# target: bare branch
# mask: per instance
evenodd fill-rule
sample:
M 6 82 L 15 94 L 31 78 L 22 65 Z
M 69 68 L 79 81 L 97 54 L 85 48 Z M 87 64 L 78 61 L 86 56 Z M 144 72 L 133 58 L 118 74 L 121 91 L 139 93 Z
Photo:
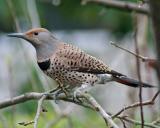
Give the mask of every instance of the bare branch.
M 35 120 L 34 122 L 36 122 L 37 121 L 39 116 L 40 108 L 41 105 L 43 100 L 46 99 L 50 100 L 54 100 L 55 97 L 51 95 L 46 95 L 46 93 L 42 93 L 30 92 L 32 93 L 28 93 L 12 98 L 12 99 L 0 102 L 0 108 L 4 108 L 9 106 L 21 103 L 31 100 L 36 100 L 40 99 Z M 101 115 L 105 120 L 106 121 L 110 124 L 115 128 L 119 128 L 112 120 L 112 119 L 104 110 L 97 102 L 93 97 L 88 94 L 82 94 L 78 95 L 79 98 L 83 98 L 87 99 L 87 101 L 91 104 L 89 107 L 89 105 L 77 102 L 74 100 L 70 98 L 66 97 L 66 95 L 58 95 L 57 99 L 55 100 L 62 100 L 72 102 L 83 106 L 88 107 L 95 110 L 99 113 L 101 114 Z M 35 123 L 35 128 L 36 128 L 36 124 Z M 44 96 L 46 97 L 43 97 Z
M 6 108 L 7 107 L 12 106 L 16 104 L 18 104 L 32 100 L 37 100 L 41 98 L 44 94 L 45 93 L 30 92 L 28 93 L 22 94 L 22 95 L 14 97 L 11 99 L 5 100 L 0 102 L 0 109 Z M 72 95 L 67 97 L 65 96 L 67 95 L 62 94 L 60 95 L 59 95 L 55 98 L 57 98 L 56 100 L 61 100 L 74 103 L 88 108 L 93 109 L 94 109 L 93 106 L 90 105 L 90 104 L 78 102 L 78 101 L 73 100 Z M 55 100 L 54 93 L 53 95 L 47 95 L 46 100 Z M 85 98 L 80 95 L 78 97 L 79 98 Z
M 111 41 L 110 43 L 112 43 L 110 44 L 116 47 L 129 53 L 139 58 L 143 61 L 146 61 L 150 58 L 146 57 L 143 56 L 130 51 L 127 49 L 122 47 Z
M 141 71 L 140 73 L 141 69 L 141 66 L 140 61 L 138 57 L 136 57 L 136 60 L 137 74 L 139 82 L 139 95 L 140 109 L 141 123 L 141 125 L 142 123 L 141 128 L 144 128 L 144 119 L 143 106 L 142 104 L 143 100 L 142 95 L 143 91 L 142 86 Z M 139 21 L 137 13 L 136 15 L 135 13 L 134 20 L 135 31 L 134 36 L 135 48 L 136 54 L 140 55 L 139 54 L 138 41 L 137 36 L 138 38 L 138 23 L 137 22 Z
M 136 102 L 138 103 L 135 103 L 125 107 L 111 117 L 114 118 L 116 117 L 126 110 L 136 107 L 139 107 L 140 106 L 140 102 Z M 149 105 L 153 105 L 155 102 L 156 97 L 157 98 L 160 93 L 160 91 L 158 91 L 153 97 L 151 100 L 143 102 L 142 103 L 143 106 Z
M 142 123 L 139 121 L 137 121 L 125 116 L 121 117 L 116 117 L 122 120 L 127 121 L 129 123 L 131 123 L 135 125 L 141 125 L 142 127 Z M 143 125 L 147 127 L 154 128 L 159 128 L 159 126 L 157 126 L 151 123 L 145 123 L 145 121 Z
M 108 126 L 108 122 L 109 123 L 111 127 L 115 128 L 119 128 L 113 121 L 110 115 L 108 115 L 105 111 L 97 102 L 92 96 L 86 93 L 84 94 L 80 94 L 82 95 L 87 99 L 90 104 L 94 106 L 95 110 L 102 116 L 107 124 Z
M 160 124 L 160 117 L 159 117 L 154 121 L 153 120 L 152 124 Z
M 36 114 L 34 121 L 34 128 L 37 128 L 38 121 L 40 114 L 42 106 L 43 100 L 48 96 L 44 95 L 39 99 L 38 104 L 38 106 Z
M 26 126 L 30 125 L 34 123 L 34 121 L 31 121 L 27 122 L 22 122 L 18 123 L 19 125 Z
M 143 62 L 156 63 L 160 63 L 158 60 L 149 58 L 150 57 L 146 57 L 139 54 L 133 53 L 135 52 L 130 51 L 127 49 L 122 47 L 115 43 L 111 41 L 110 43 L 112 43 L 110 44 L 116 47 L 129 53 L 135 56 L 136 57 L 137 57 L 143 61 Z
M 110 0 L 82 0 L 82 4 L 84 5 L 88 3 L 97 4 L 110 8 L 113 8 L 121 10 L 130 12 L 134 11 L 135 12 L 144 14 L 148 14 L 150 13 L 148 7 L 144 6 L 142 6 L 138 4 L 133 3 L 124 1 Z
M 29 93 L 23 94 L 19 96 L 15 97 L 14 97 L 11 99 L 5 100 L 0 102 L 0 109 L 10 106 L 21 103 L 31 100 L 36 99 L 38 99 L 42 97 L 43 93 L 31 92 Z
M 56 100 L 62 100 L 74 103 L 82 106 L 87 107 L 93 110 L 96 110 L 105 120 L 107 122 L 114 126 L 115 124 L 115 128 L 117 128 L 115 123 L 113 122 L 112 118 L 119 118 L 119 116 L 123 111 L 134 107 L 138 107 L 140 105 L 139 101 L 138 103 L 135 103 L 127 107 L 116 114 L 112 116 L 109 115 L 111 114 L 107 114 L 103 109 L 97 102 L 93 97 L 88 94 L 81 94 L 76 96 L 80 98 L 85 98 L 90 104 L 85 103 L 81 103 L 76 101 L 71 98 L 72 96 L 73 95 L 66 97 L 65 93 L 64 95 L 62 94 L 63 95 L 59 95 Z M 29 93 L 28 93 L 15 97 L 11 99 L 0 102 L 0 107 L 1 109 L 7 107 L 17 104 L 25 102 L 31 100 L 38 100 L 42 98 L 46 93 L 43 93 L 31 92 Z M 142 105 L 149 105 L 154 104 L 154 102 L 157 97 L 160 93 L 160 91 L 158 91 L 150 101 L 143 102 Z M 54 100 L 55 97 L 51 95 L 46 95 L 46 97 L 42 100 Z M 62 113 L 61 115 L 60 113 L 60 118 L 65 116 L 66 114 L 67 113 Z M 29 121 L 32 123 L 28 123 L 30 124 L 34 123 L 33 122 L 34 121 Z M 39 112 L 40 109 L 36 111 Z M 22 124 L 26 124 L 26 122 Z M 40 106 L 42 105 L 37 105 Z M 55 122 L 57 122 L 56 120 Z M 155 126 L 154 128 L 156 128 Z

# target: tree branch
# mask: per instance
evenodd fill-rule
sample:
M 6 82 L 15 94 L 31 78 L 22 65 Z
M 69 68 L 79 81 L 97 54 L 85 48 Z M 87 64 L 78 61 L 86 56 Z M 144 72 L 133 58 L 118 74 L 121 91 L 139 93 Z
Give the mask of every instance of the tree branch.
M 85 98 L 89 103 L 90 104 L 85 103 L 81 103 L 72 99 L 72 95 L 71 95 L 67 97 L 66 96 L 65 94 L 61 94 L 63 95 L 58 95 L 58 97 L 56 99 L 57 100 L 62 100 L 74 103 L 82 106 L 87 107 L 93 110 L 96 110 L 104 119 L 104 120 L 110 124 L 115 128 L 118 128 L 118 126 L 114 123 L 112 119 L 121 117 L 119 115 L 124 111 L 131 108 L 140 106 L 140 104 L 139 102 L 128 106 L 121 110 L 117 113 L 112 116 L 109 115 L 111 114 L 107 114 L 104 110 L 97 102 L 93 97 L 88 94 L 80 94 L 76 96 L 79 98 Z M 14 97 L 11 99 L 10 99 L 3 101 L 0 102 L 0 109 L 4 108 L 17 104 L 32 100 L 39 100 L 39 103 L 40 104 L 40 100 L 41 102 L 42 100 L 41 98 L 43 97 L 43 101 L 44 100 L 55 100 L 55 95 L 48 95 L 45 93 L 30 92 L 16 97 Z M 158 91 L 153 97 L 150 101 L 143 102 L 142 105 L 150 105 L 154 104 L 154 102 L 157 97 L 160 93 L 160 91 Z M 20 124 L 25 126 L 31 124 L 35 122 L 35 119 L 34 121 L 30 121 L 29 123 L 24 122 L 20 123 Z M 156 125 L 152 123 L 151 128 L 157 128 L 157 126 Z M 37 109 L 37 113 L 41 112 L 40 111 L 40 105 L 38 105 L 39 107 L 39 109 Z M 39 115 L 39 114 L 35 114 L 38 115 L 37 118 Z M 146 126 L 145 124 L 144 122 L 144 126 Z M 156 127 L 152 127 L 152 125 L 154 126 Z M 127 119 L 124 120 L 127 121 Z M 133 119 L 132 120 L 133 122 Z
M 15 97 L 14 97 L 11 99 L 5 100 L 0 102 L 0 109 L 4 108 L 17 104 L 22 103 L 27 101 L 32 100 L 38 99 L 42 97 L 43 93 L 31 92 L 29 93 L 23 94 L 19 96 Z
M 40 107 L 42 103 L 42 102 L 44 99 L 49 100 L 55 100 L 55 96 L 52 94 L 48 94 L 48 95 L 45 93 L 41 93 L 31 92 L 29 93 L 28 93 L 15 97 L 11 99 L 0 102 L 0 109 L 11 106 L 17 104 L 25 102 L 31 100 L 39 100 L 37 112 L 35 119 L 35 121 L 34 120 L 35 125 L 34 124 L 34 128 L 36 128 L 37 124 L 38 123 L 35 123 L 36 122 L 38 121 L 40 111 Z M 109 123 L 114 128 L 119 128 L 113 121 L 112 119 L 104 110 L 91 95 L 84 93 L 86 94 L 82 93 L 81 94 L 76 96 L 79 98 L 83 98 L 86 99 L 89 103 L 90 104 L 83 103 L 73 100 L 73 95 L 67 96 L 65 94 L 61 95 L 58 95 L 56 98 L 56 100 L 62 100 L 72 102 L 76 104 L 78 104 L 85 107 L 88 107 L 95 110 L 103 117 L 105 121 Z
M 14 97 L 11 99 L 5 100 L 0 102 L 0 109 L 7 108 L 5 107 L 13 106 L 13 105 L 22 103 L 32 100 L 38 100 L 45 94 L 47 93 L 28 92 L 30 93 L 26 93 L 19 96 Z M 74 103 L 78 105 L 79 105 L 83 106 L 87 108 L 94 109 L 93 106 L 92 106 L 89 104 L 80 102 L 73 100 L 72 95 L 71 95 L 67 97 L 65 96 L 67 95 L 60 94 L 62 95 L 58 95 L 56 98 L 56 100 L 61 100 Z M 46 95 L 48 96 L 44 99 L 47 100 L 55 100 L 55 99 L 54 95 Z M 81 98 L 85 98 L 80 95 L 76 97 Z
M 89 104 L 90 102 L 92 106 L 93 105 L 95 109 L 104 119 L 108 126 L 108 122 L 109 123 L 111 127 L 115 128 L 119 128 L 113 121 L 110 115 L 108 115 L 105 111 L 97 102 L 92 96 L 86 93 L 85 94 L 81 94 L 89 101 Z
M 140 102 L 136 102 L 138 103 L 135 103 L 125 107 L 111 117 L 114 118 L 116 117 L 126 110 L 136 107 L 139 107 L 140 106 Z M 143 106 L 149 105 L 153 105 L 156 99 L 160 93 L 160 91 L 158 91 L 153 97 L 151 100 L 143 102 L 142 103 Z
M 150 12 L 148 8 L 149 7 L 143 6 L 141 6 L 137 4 L 129 2 L 124 1 L 110 0 L 82 0 L 82 4 L 84 5 L 88 3 L 94 4 L 98 4 L 109 8 L 114 8 L 120 10 L 131 12 L 133 11 L 139 13 L 145 14 L 149 14 Z
M 122 120 L 127 121 L 129 123 L 131 123 L 135 125 L 141 125 L 143 124 L 139 121 L 137 121 L 125 116 L 121 117 L 116 117 Z M 143 125 L 147 127 L 154 128 L 158 128 L 160 127 L 151 123 L 146 123 L 145 121 Z

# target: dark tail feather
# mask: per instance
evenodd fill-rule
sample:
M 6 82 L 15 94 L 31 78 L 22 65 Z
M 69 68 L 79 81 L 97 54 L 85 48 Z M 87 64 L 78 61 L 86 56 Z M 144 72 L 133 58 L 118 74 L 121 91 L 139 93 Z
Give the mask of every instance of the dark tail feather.
M 140 86 L 140 82 L 136 80 L 123 76 L 114 76 L 114 79 L 115 81 L 128 86 L 135 87 L 139 87 Z M 157 87 L 146 83 L 144 83 L 142 82 L 142 87 L 151 88 Z

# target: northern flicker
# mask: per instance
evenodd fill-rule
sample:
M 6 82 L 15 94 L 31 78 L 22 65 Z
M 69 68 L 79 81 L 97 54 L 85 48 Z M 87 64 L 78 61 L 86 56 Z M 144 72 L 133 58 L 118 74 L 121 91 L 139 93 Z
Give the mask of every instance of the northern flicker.
M 16 33 L 10 34 L 7 36 L 21 38 L 26 40 L 32 44 L 36 50 L 37 60 L 37 62 L 41 70 L 48 76 L 55 80 L 63 86 L 66 87 L 68 84 L 69 88 L 73 89 L 77 87 L 85 87 L 89 85 L 101 84 L 105 84 L 107 82 L 114 81 L 133 87 L 137 87 L 140 85 L 139 81 L 129 78 L 126 76 L 113 70 L 100 60 L 86 53 L 79 48 L 70 44 L 65 43 L 57 38 L 47 30 L 43 28 L 36 28 L 28 31 L 24 33 Z M 153 87 L 153 86 L 146 83 L 142 83 L 143 87 Z

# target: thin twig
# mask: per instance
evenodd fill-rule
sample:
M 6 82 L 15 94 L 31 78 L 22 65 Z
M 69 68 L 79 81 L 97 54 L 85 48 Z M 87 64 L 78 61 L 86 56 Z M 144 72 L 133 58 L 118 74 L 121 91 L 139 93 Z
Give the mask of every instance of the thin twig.
M 139 82 L 139 95 L 140 109 L 141 123 L 141 125 L 142 123 L 141 128 L 144 128 L 144 119 L 143 108 L 142 101 L 143 103 L 142 94 L 143 92 L 141 91 L 143 91 L 142 88 L 141 71 L 140 73 L 141 69 L 141 67 L 140 62 L 138 57 L 136 57 L 136 62 L 137 70 L 137 74 Z M 135 46 L 136 54 L 139 55 L 138 40 L 137 41 L 138 27 L 138 22 L 137 24 L 138 20 L 138 16 L 136 13 L 134 18 L 135 23 L 134 21 L 135 30 L 134 37 Z
M 124 120 L 120 118 L 120 120 L 122 123 L 124 128 L 127 128 Z
M 116 47 L 129 53 L 139 58 L 143 61 L 146 61 L 150 58 L 146 57 L 143 56 L 130 51 L 127 49 L 122 47 L 111 41 L 110 44 Z
M 34 121 L 31 121 L 27 122 L 22 122 L 18 123 L 19 125 L 26 126 L 30 125 L 34 123 Z
M 134 12 L 145 14 L 150 14 L 150 12 L 148 8 L 148 7 L 140 5 L 141 4 L 137 4 L 130 2 L 123 1 L 111 0 L 82 0 L 82 4 L 84 5 L 88 3 L 97 4 L 104 6 L 108 8 L 112 8 L 117 9 L 124 11 L 131 12 L 133 11 Z
M 123 112 L 126 110 L 136 107 L 139 107 L 140 106 L 140 102 L 136 102 L 138 103 L 135 103 L 125 107 L 111 117 L 114 118 L 118 116 Z M 153 105 L 155 101 L 155 100 L 158 96 L 160 93 L 160 91 L 158 91 L 153 97 L 151 100 L 143 102 L 142 105 L 144 106 L 149 105 Z
M 152 124 L 160 124 L 160 117 L 159 117 L 154 121 L 153 120 Z
M 110 44 L 116 47 L 129 53 L 135 56 L 136 57 L 137 57 L 143 61 L 144 62 L 154 62 L 159 63 L 159 61 L 155 59 L 152 59 L 148 57 L 143 56 L 139 54 L 133 53 L 135 52 L 130 51 L 127 49 L 118 45 L 118 44 L 112 41 L 110 41 Z
M 141 125 L 142 127 L 142 122 L 134 120 L 128 117 L 125 116 L 121 117 L 116 117 L 122 120 L 127 121 L 129 123 L 131 123 L 135 125 Z M 158 128 L 160 127 L 151 123 L 145 123 L 145 121 L 143 125 L 147 127 L 154 128 Z
M 41 112 L 42 104 L 44 100 L 44 99 L 48 96 L 44 95 L 39 99 L 38 104 L 38 106 L 35 118 L 34 119 L 34 128 L 37 128 L 38 120 Z

